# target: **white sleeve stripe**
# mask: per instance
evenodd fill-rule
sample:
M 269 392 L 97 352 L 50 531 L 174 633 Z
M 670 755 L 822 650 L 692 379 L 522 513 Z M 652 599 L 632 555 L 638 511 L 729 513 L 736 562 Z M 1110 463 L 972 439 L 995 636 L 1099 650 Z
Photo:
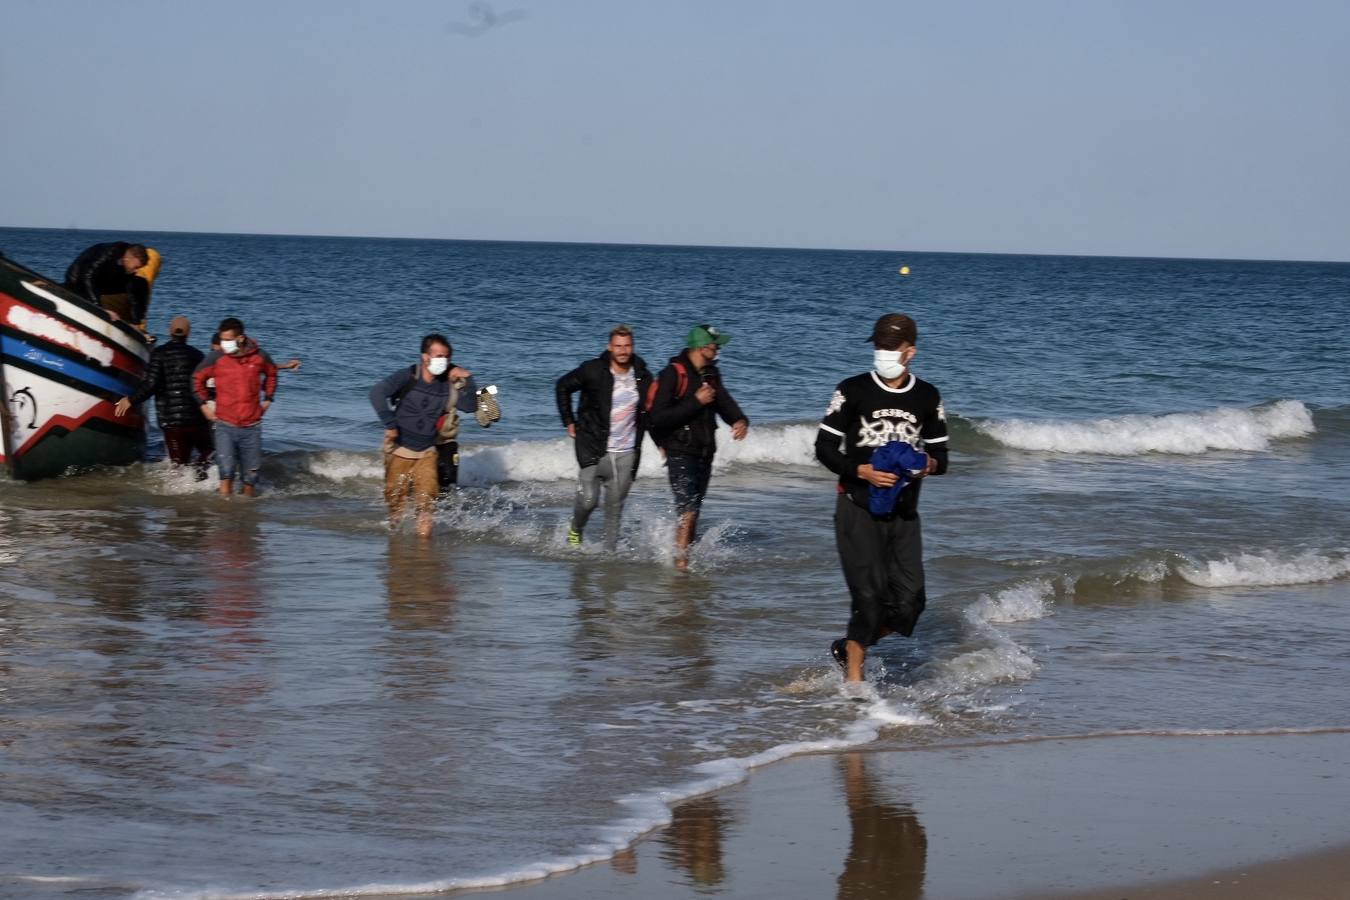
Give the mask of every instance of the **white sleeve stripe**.
M 937 437 L 925 438 L 923 439 L 925 443 L 935 443 L 944 442 L 948 441 L 948 436 Z
M 844 437 L 844 433 L 821 422 L 818 429 L 824 430 L 837 436 Z

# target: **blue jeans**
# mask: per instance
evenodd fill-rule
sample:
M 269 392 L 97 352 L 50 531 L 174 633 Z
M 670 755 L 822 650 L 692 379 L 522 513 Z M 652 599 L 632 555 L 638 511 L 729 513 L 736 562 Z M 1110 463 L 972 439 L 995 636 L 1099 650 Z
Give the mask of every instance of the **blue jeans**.
M 262 460 L 261 423 L 246 427 L 237 427 L 218 421 L 214 425 L 215 450 L 220 480 L 230 480 L 241 474 L 244 485 L 255 485 Z

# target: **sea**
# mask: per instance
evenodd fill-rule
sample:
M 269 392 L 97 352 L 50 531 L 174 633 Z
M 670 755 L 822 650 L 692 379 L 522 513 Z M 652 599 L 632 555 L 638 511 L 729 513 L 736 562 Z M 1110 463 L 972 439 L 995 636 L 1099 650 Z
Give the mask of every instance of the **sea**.
M 200 347 L 223 316 L 237 316 L 278 362 L 294 358 L 265 422 L 261 498 L 226 498 L 165 461 L 157 427 L 145 463 L 29 484 L 0 482 L 0 896 L 169 898 L 325 897 L 509 885 L 609 859 L 670 822 L 673 808 L 794 755 L 1112 734 L 1296 734 L 1350 727 L 1350 264 L 0 229 L 0 252 L 55 279 L 87 244 L 139 239 L 164 254 L 149 319 L 155 333 L 184 313 Z M 834 479 L 812 456 L 818 422 L 838 381 L 871 368 L 870 323 L 892 310 L 913 315 L 921 332 L 913 371 L 940 388 L 952 428 L 950 472 L 926 482 L 921 505 L 930 603 L 913 638 L 889 637 L 874 650 L 862 694 L 847 693 L 827 650 L 849 614 L 832 531 Z M 723 379 L 751 420 L 747 440 L 733 443 L 725 425 L 688 575 L 672 568 L 673 505 L 659 454 L 648 443 L 615 554 L 601 549 L 602 508 L 579 549 L 565 542 L 577 465 L 554 402 L 554 380 L 600 350 L 617 323 L 634 328 L 637 352 L 656 370 L 680 349 L 690 326 L 709 323 L 733 335 L 722 356 Z M 457 363 L 498 388 L 503 419 L 489 428 L 464 423 L 461 487 L 439 506 L 432 541 L 385 525 L 379 426 L 366 395 L 375 381 L 414 362 L 426 332 L 449 335 Z

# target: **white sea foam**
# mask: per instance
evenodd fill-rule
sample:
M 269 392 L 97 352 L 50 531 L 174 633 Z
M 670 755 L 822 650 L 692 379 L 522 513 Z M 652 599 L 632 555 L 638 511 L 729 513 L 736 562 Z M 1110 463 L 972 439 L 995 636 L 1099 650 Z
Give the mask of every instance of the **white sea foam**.
M 1049 613 L 1048 601 L 1053 597 L 1055 590 L 1054 583 L 1045 579 L 1038 579 L 1033 581 L 1015 585 L 989 595 L 983 595 L 965 610 L 966 617 L 977 623 L 990 624 L 1005 624 L 1040 619 Z
M 1015 449 L 1079 454 L 1134 455 L 1161 453 L 1194 455 L 1213 450 L 1267 451 L 1272 441 L 1307 436 L 1315 431 L 1312 414 L 1304 404 L 1295 400 L 1283 400 L 1272 404 L 1250 408 L 1225 407 L 1204 411 L 1152 416 L 1128 416 L 1080 421 L 1062 420 L 989 420 L 975 423 L 976 428 L 1004 445 Z
M 571 481 L 577 477 L 577 464 L 572 440 L 565 438 L 537 440 L 518 440 L 507 443 L 466 448 L 461 455 L 460 482 L 470 487 L 507 482 Z M 713 465 L 718 471 L 737 464 L 771 464 L 815 466 L 814 455 L 815 426 L 801 424 L 753 426 L 744 441 L 733 441 L 725 430 L 719 435 L 719 448 Z M 333 481 L 352 479 L 379 479 L 383 477 L 383 462 L 378 451 L 323 450 L 305 455 L 299 467 L 304 472 Z M 640 475 L 650 477 L 661 476 L 663 462 L 660 452 L 649 439 L 644 443 Z
M 1201 587 L 1272 586 L 1314 583 L 1333 580 L 1350 575 L 1350 552 L 1326 555 L 1310 552 L 1305 552 L 1291 557 L 1281 557 L 1273 553 L 1255 554 L 1243 554 L 1210 561 L 1186 561 L 1179 564 L 1176 569 L 1178 575 L 1187 582 Z
M 673 786 L 637 792 L 618 800 L 626 815 L 599 830 L 595 840 L 579 848 L 574 854 L 537 861 L 496 873 L 412 883 L 392 883 L 281 891 L 192 889 L 188 890 L 142 890 L 134 896 L 140 900 L 301 900 L 335 896 L 365 896 L 387 894 L 427 894 L 458 890 L 503 887 L 542 879 L 610 859 L 649 832 L 672 822 L 672 809 L 680 802 L 743 782 L 752 770 L 790 757 L 804 754 L 845 750 L 874 742 L 884 727 L 928 724 L 931 720 L 915 708 L 877 696 L 864 706 L 862 715 L 846 727 L 840 737 L 783 743 L 750 756 L 715 759 L 692 767 L 694 778 Z

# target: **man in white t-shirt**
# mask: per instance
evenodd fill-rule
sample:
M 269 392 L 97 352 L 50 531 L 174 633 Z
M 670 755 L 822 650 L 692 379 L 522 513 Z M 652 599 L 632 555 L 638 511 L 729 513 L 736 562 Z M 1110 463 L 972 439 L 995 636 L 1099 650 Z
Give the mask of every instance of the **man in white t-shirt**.
M 605 492 L 605 547 L 612 550 L 617 546 L 623 504 L 638 468 L 645 427 L 644 397 L 653 378 L 644 361 L 634 353 L 633 331 L 623 324 L 611 330 L 607 349 L 597 358 L 588 360 L 557 380 L 555 393 L 562 424 L 574 440 L 580 475 L 567 542 L 579 546 L 587 521 L 598 503 L 602 486 Z M 574 412 L 572 396 L 579 391 L 582 396 Z

